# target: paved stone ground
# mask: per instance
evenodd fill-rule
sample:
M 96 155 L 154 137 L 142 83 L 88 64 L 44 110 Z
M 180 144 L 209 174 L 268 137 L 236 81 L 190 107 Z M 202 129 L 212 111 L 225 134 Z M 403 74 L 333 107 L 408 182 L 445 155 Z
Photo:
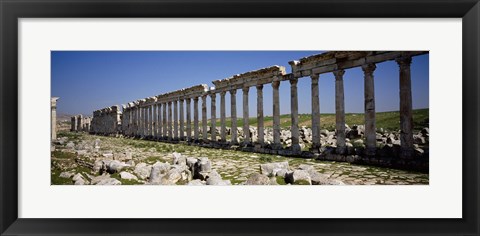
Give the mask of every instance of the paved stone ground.
M 389 185 L 429 185 L 429 178 L 428 174 L 392 169 L 368 166 L 363 166 L 340 162 L 318 161 L 311 159 L 294 158 L 271 155 L 228 150 L 223 150 L 186 145 L 187 144 L 171 144 L 152 141 L 123 138 L 108 137 L 83 134 L 68 133 L 60 133 L 59 136 L 70 136 L 69 140 L 74 142 L 76 146 L 75 149 L 80 149 L 84 146 L 89 146 L 98 139 L 100 140 L 100 149 L 96 151 L 79 152 L 87 159 L 95 159 L 101 157 L 105 153 L 120 153 L 128 151 L 132 153 L 135 163 L 144 162 L 148 164 L 152 164 L 158 161 L 164 162 L 170 160 L 173 152 L 178 152 L 185 156 L 194 157 L 207 157 L 212 163 L 212 169 L 216 169 L 223 179 L 231 180 L 232 184 L 239 184 L 245 182 L 250 175 L 260 171 L 260 164 L 273 162 L 288 161 L 291 168 L 297 167 L 301 164 L 306 164 L 313 165 L 318 172 L 330 175 L 331 177 L 342 181 L 346 184 L 355 185 L 374 185 L 378 184 Z

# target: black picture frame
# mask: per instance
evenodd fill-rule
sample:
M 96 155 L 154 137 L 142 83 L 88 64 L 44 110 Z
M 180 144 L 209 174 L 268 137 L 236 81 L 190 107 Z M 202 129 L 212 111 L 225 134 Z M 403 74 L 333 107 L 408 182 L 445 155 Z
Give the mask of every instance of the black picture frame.
M 7 235 L 153 235 L 157 234 L 172 235 L 315 235 L 479 235 L 479 175 L 480 171 L 478 157 L 479 83 L 480 5 L 477 0 L 412 0 L 408 1 L 396 0 L 299 0 L 295 1 L 271 0 L 252 1 L 248 0 L 145 0 L 141 1 L 129 0 L 116 1 L 96 0 L 0 0 L 1 23 L 0 28 L 1 53 L 0 104 L 0 179 L 0 235 Z M 18 218 L 18 132 L 18 18 L 45 18 L 75 17 L 112 18 L 135 17 L 267 17 L 299 17 L 303 18 L 332 17 L 338 18 L 371 17 L 404 18 L 408 17 L 429 18 L 462 18 L 462 49 L 463 65 L 462 70 L 463 130 L 463 183 L 463 219 L 457 219 L 32 219 Z

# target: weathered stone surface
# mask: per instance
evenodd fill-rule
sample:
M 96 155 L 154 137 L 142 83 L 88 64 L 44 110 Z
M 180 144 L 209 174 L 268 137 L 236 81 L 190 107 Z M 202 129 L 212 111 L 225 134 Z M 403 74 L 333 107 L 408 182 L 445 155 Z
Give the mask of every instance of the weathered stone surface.
M 312 185 L 311 178 L 308 172 L 304 170 L 294 170 L 293 172 L 286 175 L 285 180 L 287 183 L 299 185 Z
M 121 162 L 117 160 L 112 160 L 114 161 L 109 162 L 107 166 L 107 171 L 110 173 L 115 173 L 119 172 L 125 167 L 125 163 Z
M 108 175 L 103 175 L 95 177 L 91 180 L 91 184 L 94 185 L 121 185 L 121 183 L 119 180 L 112 178 L 107 174 Z
M 167 174 L 170 169 L 170 165 L 168 163 L 164 163 L 156 162 L 152 167 L 149 179 L 149 183 L 152 184 L 160 184 L 165 183 L 165 179 L 162 183 L 162 178 Z
M 151 175 L 151 173 L 152 167 L 148 165 L 145 163 L 140 163 L 138 164 L 137 164 L 134 170 L 134 173 L 141 179 L 145 179 Z
M 201 186 L 206 185 L 205 182 L 200 181 L 202 180 L 196 179 L 191 181 L 186 185 L 193 186 Z
M 274 172 L 275 169 L 283 169 L 288 170 L 289 168 L 288 162 L 277 162 L 275 163 L 271 163 L 261 164 L 260 166 L 260 170 L 261 174 L 269 176 L 273 176 L 275 175 Z M 278 170 L 277 171 L 278 173 Z
M 62 172 L 59 176 L 62 178 L 71 178 L 74 174 L 75 173 L 69 172 Z
M 245 185 L 269 185 L 270 183 L 270 178 L 265 175 L 259 173 L 255 173 L 251 175 L 245 183 Z
M 138 180 L 138 178 L 134 175 L 128 172 L 122 171 L 124 172 L 120 172 L 120 176 L 122 179 L 133 180 Z

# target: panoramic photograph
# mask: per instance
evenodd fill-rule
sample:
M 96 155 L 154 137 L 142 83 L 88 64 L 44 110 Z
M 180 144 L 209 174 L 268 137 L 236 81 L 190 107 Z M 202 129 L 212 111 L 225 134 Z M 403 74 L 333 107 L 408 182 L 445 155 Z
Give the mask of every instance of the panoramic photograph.
M 272 185 L 429 185 L 429 51 L 51 51 L 51 185 L 185 185 L 189 186 Z

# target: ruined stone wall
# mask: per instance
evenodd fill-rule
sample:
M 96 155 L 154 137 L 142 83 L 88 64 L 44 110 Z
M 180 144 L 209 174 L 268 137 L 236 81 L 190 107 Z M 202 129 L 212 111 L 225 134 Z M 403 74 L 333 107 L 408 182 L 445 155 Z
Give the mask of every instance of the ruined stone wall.
M 122 112 L 120 110 L 118 105 L 113 106 L 94 111 L 93 116 L 89 125 L 91 127 L 90 130 L 91 133 L 107 135 L 117 134 L 122 131 L 119 129 L 121 126 L 121 116 Z

